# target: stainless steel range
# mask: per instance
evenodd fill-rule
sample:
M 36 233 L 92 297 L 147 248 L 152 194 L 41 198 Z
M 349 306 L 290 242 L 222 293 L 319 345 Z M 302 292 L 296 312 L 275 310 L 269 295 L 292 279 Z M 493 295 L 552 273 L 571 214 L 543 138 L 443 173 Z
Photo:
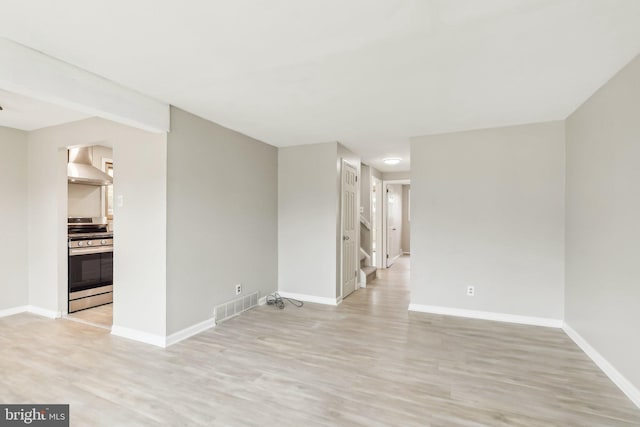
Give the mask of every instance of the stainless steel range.
M 68 286 L 69 297 L 68 308 L 69 313 L 113 302 L 113 233 L 108 231 L 106 218 L 69 217 L 68 222 Z

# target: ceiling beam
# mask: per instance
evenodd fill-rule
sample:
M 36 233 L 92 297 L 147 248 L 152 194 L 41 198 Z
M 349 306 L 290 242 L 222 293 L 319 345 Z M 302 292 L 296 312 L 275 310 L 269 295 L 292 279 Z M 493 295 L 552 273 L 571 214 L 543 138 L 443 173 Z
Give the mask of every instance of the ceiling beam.
M 169 105 L 153 99 L 92 73 L 4 38 L 0 38 L 0 88 L 5 90 L 64 107 L 138 128 L 154 132 L 168 132 L 170 127 L 170 112 Z

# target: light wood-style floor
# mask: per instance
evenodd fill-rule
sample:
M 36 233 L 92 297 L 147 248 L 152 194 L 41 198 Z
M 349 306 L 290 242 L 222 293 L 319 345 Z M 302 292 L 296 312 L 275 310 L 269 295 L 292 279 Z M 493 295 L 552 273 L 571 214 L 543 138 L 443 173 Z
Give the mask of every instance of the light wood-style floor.
M 236 426 L 639 426 L 640 412 L 560 330 L 406 312 L 409 299 L 407 259 L 403 259 L 388 271 L 381 272 L 377 281 L 353 294 L 337 307 L 308 304 L 299 309 L 289 305 L 283 310 L 264 305 L 166 350 L 112 336 L 105 330 L 74 322 L 54 321 L 26 313 L 0 319 L 0 403 L 70 403 L 72 426 L 204 425 Z
M 111 303 L 72 313 L 67 315 L 66 319 L 76 321 L 90 325 L 104 328 L 110 330 L 113 323 L 113 304 Z

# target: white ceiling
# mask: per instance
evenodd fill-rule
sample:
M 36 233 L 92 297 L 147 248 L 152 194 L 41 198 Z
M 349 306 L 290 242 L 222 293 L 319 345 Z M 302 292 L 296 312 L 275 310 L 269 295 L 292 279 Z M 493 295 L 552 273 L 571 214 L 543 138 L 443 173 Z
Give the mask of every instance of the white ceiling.
M 3 109 L 0 113 L 0 126 L 8 127 L 28 131 L 70 122 L 83 119 L 88 117 L 88 115 L 17 94 L 0 90 L 0 105 Z
M 339 140 L 372 164 L 387 171 L 408 169 L 408 163 L 386 167 L 379 160 L 390 155 L 409 157 L 408 138 L 412 136 L 565 118 L 591 94 L 640 52 L 640 0 L 235 0 L 147 1 L 113 0 L 1 0 L 0 33 L 9 38 L 278 147 Z

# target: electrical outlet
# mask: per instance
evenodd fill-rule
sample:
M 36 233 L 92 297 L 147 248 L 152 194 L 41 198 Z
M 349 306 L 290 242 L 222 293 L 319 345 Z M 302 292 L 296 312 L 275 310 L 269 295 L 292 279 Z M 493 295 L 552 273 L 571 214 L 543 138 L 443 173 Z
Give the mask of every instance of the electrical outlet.
M 242 286 L 241 284 L 237 284 L 235 287 L 235 291 L 236 295 L 240 295 L 242 291 Z
M 475 294 L 475 290 L 474 286 L 468 286 L 467 289 L 467 296 L 474 296 Z

